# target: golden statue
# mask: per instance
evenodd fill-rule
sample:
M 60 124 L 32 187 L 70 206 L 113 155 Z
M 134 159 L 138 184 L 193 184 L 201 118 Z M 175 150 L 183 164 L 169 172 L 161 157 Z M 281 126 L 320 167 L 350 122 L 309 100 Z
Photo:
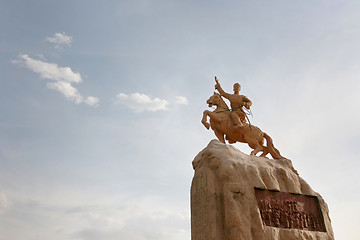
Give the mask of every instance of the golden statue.
M 234 94 L 226 93 L 221 87 L 217 77 L 215 77 L 216 84 L 214 88 L 220 92 L 218 93 L 215 92 L 207 101 L 208 107 L 216 106 L 215 111 L 204 110 L 203 115 L 202 122 L 207 129 L 211 128 L 220 142 L 225 143 L 225 139 L 231 144 L 237 142 L 247 143 L 253 150 L 250 155 L 255 155 L 260 152 L 262 152 L 261 157 L 265 157 L 269 152 L 274 159 L 285 159 L 274 146 L 271 137 L 249 122 L 244 108 L 249 110 L 252 103 L 247 97 L 239 94 L 241 87 L 239 83 L 234 83 Z M 225 102 L 222 97 L 230 100 L 231 110 Z M 264 140 L 265 138 L 268 146 L 264 146 Z M 210 123 L 207 122 L 208 115 L 210 119 Z

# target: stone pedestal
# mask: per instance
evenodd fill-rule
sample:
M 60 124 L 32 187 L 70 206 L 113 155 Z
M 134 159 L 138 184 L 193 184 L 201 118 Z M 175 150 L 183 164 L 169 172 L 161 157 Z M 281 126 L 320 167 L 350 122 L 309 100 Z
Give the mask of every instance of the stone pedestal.
M 301 178 L 293 167 L 291 161 L 287 159 L 275 160 L 246 155 L 232 146 L 223 144 L 216 140 L 212 140 L 207 147 L 196 156 L 193 162 L 195 173 L 192 183 L 191 190 L 191 240 L 278 240 L 313 239 L 330 240 L 334 239 L 327 205 L 321 196 L 316 192 Z

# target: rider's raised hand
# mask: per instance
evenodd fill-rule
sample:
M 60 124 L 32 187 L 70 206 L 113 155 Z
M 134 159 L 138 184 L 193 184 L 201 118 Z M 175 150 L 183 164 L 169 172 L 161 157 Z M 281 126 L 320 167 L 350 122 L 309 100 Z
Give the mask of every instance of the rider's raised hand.
M 215 89 L 218 89 L 220 87 L 220 83 L 219 83 L 217 78 L 215 75 L 215 83 L 216 81 Z

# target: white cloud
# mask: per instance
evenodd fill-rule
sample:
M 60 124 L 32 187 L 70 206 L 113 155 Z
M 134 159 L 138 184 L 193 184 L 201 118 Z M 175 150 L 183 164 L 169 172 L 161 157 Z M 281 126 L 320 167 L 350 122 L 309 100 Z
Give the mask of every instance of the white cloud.
M 90 96 L 85 99 L 84 100 L 85 103 L 91 106 L 95 106 L 98 105 L 99 101 L 100 101 L 99 98 L 91 96 Z
M 188 99 L 186 97 L 182 96 L 176 96 L 176 104 L 179 104 L 188 105 Z
M 46 38 L 46 42 L 47 41 L 54 44 L 56 48 L 60 48 L 64 45 L 71 46 L 72 40 L 73 40 L 71 36 L 69 36 L 64 33 L 55 33 L 53 36 L 49 37 Z
M 51 82 L 47 83 L 47 87 L 51 89 L 55 90 L 61 93 L 68 99 L 75 102 L 77 104 L 84 103 L 90 106 L 98 106 L 99 100 L 100 102 L 99 98 L 91 96 L 87 97 L 84 99 L 82 95 L 79 93 L 77 89 L 73 87 L 70 83 L 62 81 L 58 81 L 56 82 Z
M 2 213 L 10 209 L 11 204 L 10 203 L 8 199 L 6 194 L 4 192 L 0 192 L 0 213 Z
M 77 104 L 83 102 L 83 98 L 80 94 L 77 89 L 72 86 L 69 82 L 59 81 L 55 82 L 51 82 L 47 83 L 47 87 L 51 89 L 55 90 L 62 93 L 65 97 L 73 101 Z
M 26 54 L 23 54 L 19 56 L 19 60 L 14 60 L 13 63 L 23 64 L 24 65 L 29 69 L 34 72 L 39 73 L 41 78 L 59 81 L 73 82 L 78 83 L 82 82 L 82 78 L 80 74 L 81 73 L 73 72 L 71 68 L 67 67 L 60 67 L 56 64 L 34 59 L 30 57 Z
M 116 197 L 103 198 L 101 193 L 89 193 L 85 191 L 80 194 L 67 190 L 64 192 L 51 194 L 50 198 L 46 194 L 41 196 L 24 193 L 10 193 L 12 200 L 11 208 L 7 208 L 6 214 L 0 214 L 0 221 L 1 239 L 67 239 L 90 240 L 106 239 L 107 240 L 120 239 L 143 240 L 172 240 L 189 239 L 190 235 L 189 228 L 190 218 L 190 214 L 187 206 L 181 207 L 176 203 L 171 203 L 166 199 L 154 196 L 134 197 L 116 195 Z M 14 229 L 21 229 L 21 231 L 14 231 Z M 64 194 L 71 197 L 64 197 Z M 9 206 L 8 201 L 5 206 Z
M 71 68 L 67 67 L 59 67 L 57 64 L 31 58 L 26 54 L 21 54 L 18 59 L 12 61 L 13 63 L 18 65 L 23 66 L 34 72 L 39 74 L 41 78 L 45 79 L 54 80 L 54 82 L 48 82 L 47 85 L 48 88 L 55 90 L 61 93 L 68 99 L 76 103 L 77 104 L 84 103 L 91 106 L 97 106 L 100 100 L 96 97 L 91 96 L 84 98 L 78 91 L 71 83 L 78 83 L 82 82 L 82 78 L 80 74 L 81 73 L 73 72 Z
M 162 110 L 165 111 L 167 110 L 168 101 L 163 99 L 157 98 L 151 98 L 148 96 L 144 94 L 139 93 L 135 93 L 128 95 L 123 93 L 119 93 L 117 96 L 116 104 L 121 104 L 126 106 L 135 112 L 151 111 L 153 112 Z
M 103 239 L 133 239 L 139 240 L 152 239 L 157 240 L 174 239 L 185 239 L 189 237 L 188 226 L 189 220 L 189 211 L 186 209 L 178 209 L 159 201 L 162 200 L 152 197 L 147 197 L 133 201 L 129 201 L 130 199 L 123 199 L 122 202 L 118 202 L 114 205 L 110 204 L 99 206 L 79 209 L 79 211 L 69 213 L 69 217 L 78 219 L 79 222 L 85 222 L 84 227 L 78 231 L 74 233 L 74 237 L 84 240 Z

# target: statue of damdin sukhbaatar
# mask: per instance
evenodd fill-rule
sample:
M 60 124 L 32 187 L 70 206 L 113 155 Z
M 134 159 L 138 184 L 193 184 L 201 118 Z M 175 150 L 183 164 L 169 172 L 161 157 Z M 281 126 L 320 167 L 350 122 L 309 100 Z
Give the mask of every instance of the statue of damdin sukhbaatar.
M 250 110 L 252 103 L 250 99 L 243 95 L 239 94 L 242 86 L 238 83 L 234 83 L 234 94 L 229 94 L 223 90 L 216 76 L 215 77 L 215 81 L 216 83 L 215 88 L 219 93 L 214 92 L 214 93 L 207 101 L 208 107 L 216 106 L 215 111 L 204 110 L 203 115 L 202 122 L 207 129 L 211 128 L 220 142 L 225 143 L 225 139 L 230 143 L 240 142 L 247 143 L 253 150 L 250 155 L 255 155 L 260 152 L 262 152 L 261 157 L 265 157 L 269 153 L 275 159 L 285 159 L 274 146 L 271 137 L 257 127 L 251 124 L 247 116 L 246 110 Z M 223 97 L 230 101 L 231 110 L 224 101 Z M 267 144 L 264 147 L 264 139 L 266 139 Z M 210 123 L 207 122 L 207 117 L 210 117 Z
M 192 162 L 194 173 L 190 191 L 191 201 L 191 240 L 321 240 L 334 240 L 328 206 L 319 193 L 313 190 L 307 182 L 302 178 L 294 167 L 291 160 L 283 157 L 274 146 L 271 138 L 257 127 L 251 124 L 247 115 L 251 114 L 252 101 L 247 97 L 240 94 L 241 85 L 237 83 L 234 84 L 234 93 L 228 93 L 224 91 L 216 77 L 215 93 L 207 100 L 208 107 L 214 107 L 213 111 L 206 110 L 203 114 L 202 122 L 207 129 L 212 129 L 219 140 L 211 140 L 208 145 L 197 154 Z M 225 144 L 226 139 L 230 143 L 240 142 L 247 143 L 253 150 L 250 156 L 232 146 Z M 265 158 L 268 153 L 276 160 Z M 230 107 L 225 103 L 225 99 L 230 100 Z M 261 151 L 261 157 L 254 156 Z

